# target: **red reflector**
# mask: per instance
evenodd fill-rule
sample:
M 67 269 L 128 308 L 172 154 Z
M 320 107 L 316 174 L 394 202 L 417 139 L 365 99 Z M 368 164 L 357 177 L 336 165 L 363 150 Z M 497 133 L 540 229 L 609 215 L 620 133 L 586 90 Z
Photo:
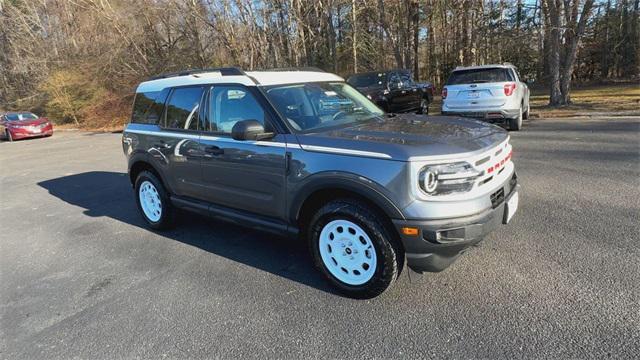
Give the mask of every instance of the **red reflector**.
M 492 173 L 494 169 L 492 168 L 494 167 L 491 167 L 487 169 L 488 174 L 489 173 Z

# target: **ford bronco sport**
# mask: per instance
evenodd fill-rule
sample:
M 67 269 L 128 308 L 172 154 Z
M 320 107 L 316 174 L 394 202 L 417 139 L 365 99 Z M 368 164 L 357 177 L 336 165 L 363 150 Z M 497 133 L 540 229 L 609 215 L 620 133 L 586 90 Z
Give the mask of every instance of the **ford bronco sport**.
M 449 266 L 464 250 L 477 243 L 491 230 L 511 219 L 518 205 L 518 186 L 507 132 L 497 126 L 470 119 L 386 114 L 337 75 L 318 71 L 263 71 L 247 72 L 234 68 L 222 68 L 165 75 L 142 83 L 137 88 L 131 120 L 123 133 L 123 148 L 128 160 L 128 170 L 139 209 L 150 228 L 163 229 L 172 225 L 176 209 L 184 209 L 266 231 L 307 239 L 314 263 L 329 282 L 349 296 L 366 299 L 379 295 L 392 284 L 405 264 L 417 272 L 440 271 Z

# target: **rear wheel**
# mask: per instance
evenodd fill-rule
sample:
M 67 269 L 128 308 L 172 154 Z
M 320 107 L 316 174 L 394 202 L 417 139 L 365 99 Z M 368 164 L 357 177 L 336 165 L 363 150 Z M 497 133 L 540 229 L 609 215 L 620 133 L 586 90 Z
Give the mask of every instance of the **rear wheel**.
M 136 201 L 139 209 L 143 217 L 150 227 L 160 230 L 170 228 L 174 222 L 174 210 L 172 206 L 167 192 L 162 184 L 154 174 L 148 171 L 142 171 L 137 177 L 135 186 L 136 192 Z
M 429 112 L 429 104 L 428 100 L 423 98 L 420 103 L 420 106 L 417 112 L 419 114 L 423 114 L 427 115 Z
M 528 104 L 527 107 L 526 111 L 523 114 L 523 119 L 529 119 L 530 109 L 530 104 Z
M 308 232 L 311 252 L 315 265 L 332 285 L 348 296 L 355 298 L 371 298 L 379 295 L 391 286 L 397 277 L 399 270 L 398 256 L 399 252 L 393 245 L 392 232 L 385 225 L 383 219 L 365 204 L 354 200 L 344 199 L 331 201 L 318 210 L 311 220 Z
M 512 131 L 517 131 L 521 130 L 522 127 L 523 113 L 522 105 L 519 109 L 517 117 L 509 120 L 509 129 Z

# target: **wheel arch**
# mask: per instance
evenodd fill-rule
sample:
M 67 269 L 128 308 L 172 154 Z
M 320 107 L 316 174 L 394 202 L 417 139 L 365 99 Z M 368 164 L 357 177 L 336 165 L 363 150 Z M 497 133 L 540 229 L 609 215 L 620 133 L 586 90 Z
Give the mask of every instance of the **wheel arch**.
M 290 221 L 303 228 L 307 220 L 311 217 L 314 212 L 329 201 L 338 198 L 354 198 L 368 204 L 383 216 L 391 223 L 391 219 L 404 219 L 404 216 L 400 210 L 385 194 L 382 186 L 370 181 L 365 181 L 361 178 L 358 180 L 354 180 L 355 174 L 342 174 L 330 173 L 332 174 L 317 175 L 317 178 L 308 182 L 298 190 L 296 195 L 290 203 L 289 212 Z
M 152 164 L 144 154 L 140 154 L 137 156 L 132 157 L 129 163 L 129 170 L 128 170 L 130 182 L 134 186 L 139 173 L 146 170 L 152 172 L 162 183 L 166 190 L 170 192 L 168 185 L 164 177 L 160 171 Z

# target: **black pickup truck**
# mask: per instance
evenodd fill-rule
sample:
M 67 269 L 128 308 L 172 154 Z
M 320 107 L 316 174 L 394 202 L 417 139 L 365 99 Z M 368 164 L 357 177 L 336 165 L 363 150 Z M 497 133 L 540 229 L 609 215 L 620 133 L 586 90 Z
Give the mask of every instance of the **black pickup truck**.
M 354 74 L 347 79 L 347 82 L 364 94 L 386 112 L 408 112 L 415 111 L 421 114 L 428 114 L 429 104 L 433 101 L 434 89 L 432 83 L 415 83 L 412 74 L 409 70 L 400 70 L 394 70 L 371 72 Z

